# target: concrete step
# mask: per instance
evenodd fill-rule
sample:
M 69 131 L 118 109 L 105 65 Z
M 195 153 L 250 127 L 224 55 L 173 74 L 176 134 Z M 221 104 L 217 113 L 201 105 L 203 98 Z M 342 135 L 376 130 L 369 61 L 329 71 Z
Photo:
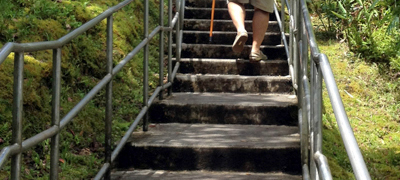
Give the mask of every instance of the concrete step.
M 180 66 L 179 73 L 204 74 L 231 74 L 246 75 L 250 76 L 265 75 L 276 76 L 278 75 L 283 76 L 287 76 L 289 73 L 287 60 L 273 60 L 261 61 L 258 63 L 251 63 L 247 60 L 225 59 L 218 59 L 196 58 L 182 58 L 180 61 Z M 176 62 L 174 59 L 174 66 Z
M 210 8 L 187 7 L 186 8 L 185 6 L 184 18 L 187 19 L 211 19 L 211 13 L 212 9 Z M 223 19 L 227 20 L 231 19 L 227 8 L 215 8 L 214 11 L 214 19 Z M 246 9 L 246 15 L 245 19 L 247 20 L 251 20 L 253 18 L 254 10 L 252 9 Z M 274 13 L 270 13 L 270 21 L 276 21 L 276 17 Z
M 192 7 L 210 8 L 212 7 L 212 0 L 186 0 L 185 5 L 185 6 Z M 227 6 L 227 1 L 225 0 L 216 0 L 215 3 L 215 8 L 226 8 Z M 245 8 L 252 8 L 254 7 L 250 4 L 248 3 L 243 5 L 245 5 Z
M 184 123 L 198 123 L 221 124 L 253 124 L 276 125 L 286 125 L 295 126 L 298 124 L 297 117 L 297 99 L 294 95 L 282 94 L 248 94 L 226 93 L 174 93 L 172 97 L 156 102 L 151 106 L 149 115 L 152 123 L 169 123 L 173 122 Z
M 185 19 L 184 22 L 183 29 L 186 30 L 209 31 L 210 29 L 210 23 L 211 23 L 210 19 Z M 232 20 L 214 20 L 213 23 L 213 30 L 216 31 L 229 31 L 236 32 L 236 29 L 232 22 Z M 267 32 L 280 32 L 279 26 L 277 22 L 278 21 L 270 21 L 269 24 Z M 249 32 L 252 32 L 252 21 L 250 20 L 246 20 L 245 23 L 246 30 Z
M 113 172 L 111 179 L 114 180 L 133 180 L 131 179 L 140 180 L 200 180 L 250 180 L 248 179 L 255 180 L 300 180 L 303 178 L 299 175 L 293 175 L 281 173 L 265 173 L 243 172 L 226 172 L 204 171 L 176 171 L 154 170 L 129 170 L 127 171 L 121 171 Z
M 293 91 L 291 79 L 289 76 L 253 76 L 231 75 L 218 75 L 204 74 L 206 75 L 198 74 L 177 74 L 174 81 L 173 92 L 213 92 L 236 93 L 290 93 Z
M 183 43 L 198 44 L 205 44 L 209 43 L 209 31 L 192 31 L 187 30 L 183 31 Z M 235 39 L 237 32 L 235 32 L 213 31 L 213 44 L 226 44 L 231 45 Z M 277 32 L 266 32 L 262 44 L 275 45 L 280 45 L 281 43 L 281 33 Z M 253 34 L 252 32 L 248 32 L 248 39 L 246 42 L 247 45 L 251 45 L 253 40 Z M 287 40 L 289 38 L 288 34 L 287 36 Z
M 246 45 L 241 53 L 237 53 L 233 52 L 231 45 L 207 44 L 190 44 L 182 43 L 182 47 L 181 56 L 183 58 L 211 58 L 234 59 L 248 59 L 251 49 L 251 45 Z M 262 45 L 260 48 L 263 53 L 267 55 L 269 59 L 280 60 L 284 60 L 287 58 L 286 55 L 285 50 L 283 45 L 277 45 L 273 46 L 267 45 Z M 232 42 L 233 44 L 233 39 Z
M 188 171 L 197 170 L 220 171 L 259 172 L 280 172 L 294 174 L 300 174 L 301 172 L 299 135 L 297 127 L 254 125 L 221 125 L 199 124 L 181 124 L 174 123 L 170 124 L 155 124 L 150 126 L 148 132 L 136 132 L 132 134 L 131 139 L 122 150 L 117 163 L 119 168 L 152 169 L 165 170 Z

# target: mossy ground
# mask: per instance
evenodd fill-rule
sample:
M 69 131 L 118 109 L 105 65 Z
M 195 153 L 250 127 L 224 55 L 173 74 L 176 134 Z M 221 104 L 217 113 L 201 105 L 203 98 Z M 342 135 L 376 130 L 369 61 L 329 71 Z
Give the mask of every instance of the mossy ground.
M 348 49 L 345 43 L 341 43 L 335 40 L 324 39 L 318 42 L 321 52 L 326 54 L 329 58 L 332 68 L 345 108 L 358 143 L 362 152 L 370 174 L 373 179 L 391 179 L 395 180 L 400 179 L 400 115 L 399 92 L 400 84 L 399 79 L 393 74 L 388 66 L 384 64 L 370 64 L 355 57 Z M 323 144 L 324 142 L 323 152 L 328 158 L 332 174 L 337 179 L 355 179 L 353 175 L 351 166 L 347 156 L 333 112 L 326 89 L 325 87 L 323 91 L 324 104 L 323 127 Z
M 16 42 L 20 43 L 56 40 L 113 6 L 120 2 L 116 0 L 64 0 L 60 1 L 38 0 L 18 0 L 14 1 L 0 1 L 0 21 L 0 46 L 8 42 Z M 61 133 L 60 158 L 60 179 L 89 179 L 95 176 L 103 163 L 104 140 L 105 90 L 102 90 L 74 119 Z M 61 118 L 73 108 L 106 74 L 106 21 L 104 21 L 74 39 L 62 48 L 62 61 Z M 29 138 L 51 126 L 51 110 L 52 50 L 25 53 L 24 74 L 24 102 L 23 138 Z M 142 103 L 143 55 L 141 51 L 115 77 L 113 83 L 113 132 L 114 140 L 119 140 L 139 112 Z M 143 38 L 143 6 L 142 1 L 133 1 L 132 3 L 114 14 L 113 33 L 114 31 L 113 56 L 115 65 L 139 44 Z M 14 54 L 11 54 L 4 63 L 0 65 L 0 128 L 0 149 L 8 145 L 11 141 L 13 65 Z M 50 140 L 46 140 L 24 153 L 23 160 L 22 175 L 23 179 L 48 179 Z M 156 76 L 158 67 L 158 36 L 150 42 L 150 90 L 158 84 Z M 158 5 L 154 0 L 150 0 L 150 30 L 158 24 Z M 10 168 L 7 164 L 0 172 L 0 179 L 4 179 L 9 176 Z

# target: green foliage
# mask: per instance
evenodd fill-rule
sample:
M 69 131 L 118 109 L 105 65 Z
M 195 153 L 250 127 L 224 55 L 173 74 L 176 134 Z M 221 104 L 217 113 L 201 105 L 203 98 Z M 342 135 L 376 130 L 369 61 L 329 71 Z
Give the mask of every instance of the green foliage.
M 0 21 L 0 45 L 10 42 L 24 43 L 56 40 L 77 28 L 119 2 L 115 0 L 78 0 L 74 1 L 24 0 L 6 1 L 0 0 Z M 104 146 L 105 90 L 102 90 L 74 119 L 61 133 L 60 158 L 60 177 L 68 179 L 90 179 L 97 173 L 103 162 Z M 106 38 L 106 21 L 102 21 L 82 35 L 78 36 L 62 48 L 62 77 L 60 117 L 64 117 L 106 74 L 105 70 Z M 24 106 L 23 139 L 29 138 L 51 126 L 52 58 L 52 50 L 25 53 L 24 60 Z M 113 137 L 115 141 L 121 138 L 142 107 L 143 94 L 142 90 L 143 84 L 143 54 L 139 52 L 116 76 L 113 81 Z M 114 20 L 113 29 L 113 57 L 115 66 L 142 41 L 143 33 L 143 6 L 141 1 L 135 1 L 113 15 Z M 12 103 L 14 54 L 11 54 L 0 66 L 0 138 L 5 142 L 0 145 L 0 149 L 8 145 L 11 141 Z M 22 170 L 23 179 L 48 179 L 50 155 L 49 139 L 24 153 L 24 164 Z M 158 72 L 158 54 L 156 46 L 158 41 L 157 36 L 151 41 L 149 62 L 150 68 L 150 87 L 155 88 L 158 80 L 152 75 Z M 150 30 L 158 24 L 158 4 L 152 0 L 149 2 L 150 8 Z M 10 168 L 8 163 L 4 169 L 0 170 L 0 180 L 10 175 Z
M 400 10 L 396 5 L 396 1 L 394 0 L 385 1 L 373 0 L 342 0 L 338 1 L 322 0 L 311 2 L 314 13 L 315 12 L 320 14 L 319 19 L 320 19 L 325 31 L 333 32 L 336 36 L 338 38 L 346 40 L 351 51 L 356 55 L 365 59 L 370 62 L 380 62 L 391 65 L 391 69 L 399 71 L 398 60 L 399 55 L 396 49 L 400 49 L 400 38 L 398 28 Z

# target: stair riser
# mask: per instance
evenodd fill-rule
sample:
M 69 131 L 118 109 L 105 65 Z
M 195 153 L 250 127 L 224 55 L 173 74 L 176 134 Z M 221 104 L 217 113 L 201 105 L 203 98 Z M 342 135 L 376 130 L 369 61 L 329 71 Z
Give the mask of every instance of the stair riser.
M 251 50 L 251 46 L 246 46 L 241 53 L 237 53 L 233 52 L 231 46 L 217 46 L 197 45 L 183 44 L 181 53 L 181 57 L 184 58 L 196 58 L 200 57 L 205 58 L 217 58 L 236 59 L 240 58 L 241 59 L 249 59 L 249 55 Z M 263 47 L 265 48 L 261 48 L 261 51 L 268 56 L 269 59 L 279 60 L 283 60 L 287 58 L 286 57 L 285 51 L 283 47 Z
M 243 61 L 184 61 L 181 60 L 180 63 L 180 70 L 179 68 L 180 73 L 203 74 L 230 74 L 246 75 L 250 76 L 255 75 L 284 76 L 288 75 L 289 71 L 288 69 L 288 65 L 286 61 L 266 61 L 258 63 L 251 63 Z M 173 65 L 175 66 L 176 61 L 173 61 Z
M 191 20 L 187 20 L 185 21 L 184 22 L 183 29 L 188 30 L 208 31 L 210 30 L 210 22 L 208 19 L 207 21 L 203 20 L 195 20 L 197 21 Z M 216 31 L 229 31 L 236 32 L 236 29 L 234 25 L 231 21 L 221 21 L 215 20 L 213 23 L 213 30 Z M 278 32 L 280 31 L 279 26 L 275 21 L 272 22 L 270 22 L 268 28 L 267 32 Z M 252 32 L 252 24 L 248 22 L 248 23 L 245 24 L 246 29 L 248 32 Z
M 185 9 L 185 15 L 184 13 L 185 19 L 211 19 L 211 11 L 213 11 L 209 8 L 207 9 Z M 231 19 L 231 18 L 229 14 L 228 9 L 215 9 L 214 12 L 214 19 L 224 19 L 226 20 Z M 250 10 L 248 11 L 246 11 L 246 15 L 245 19 L 247 20 L 251 20 L 253 17 L 254 11 Z M 270 21 L 276 21 L 276 17 L 275 17 L 274 13 L 270 13 Z
M 300 148 L 269 149 L 234 148 L 197 148 L 175 147 L 138 147 L 126 146 L 124 150 L 121 153 L 118 166 L 122 168 L 149 169 L 176 170 L 201 170 L 224 171 L 257 172 L 281 172 L 293 174 L 301 174 L 300 159 Z
M 243 79 L 244 78 L 227 78 L 216 76 L 217 77 L 206 76 L 208 77 L 200 76 L 190 76 L 180 75 L 175 78 L 173 87 L 173 91 L 178 92 L 215 92 L 238 93 L 288 93 L 292 92 L 292 85 L 290 79 L 272 79 L 251 77 Z
M 258 106 L 247 106 L 239 105 L 235 106 L 229 105 L 200 104 L 172 104 L 156 103 L 151 106 L 149 115 L 152 123 L 169 123 L 173 122 L 180 123 L 196 123 L 219 124 L 251 124 L 274 125 L 282 125 L 295 126 L 298 124 L 297 119 L 297 108 L 295 105 L 291 105 L 284 107 Z
M 212 8 L 212 0 L 188 0 L 185 2 L 185 6 L 190 7 L 207 8 Z M 225 0 L 216 0 L 215 3 L 215 8 L 227 8 L 227 1 Z M 248 4 L 244 4 L 245 8 L 248 9 L 253 9 L 253 6 L 251 4 L 247 3 Z
M 183 43 L 200 44 L 205 44 L 209 43 L 209 32 L 184 32 L 183 35 Z M 212 43 L 215 44 L 232 44 L 234 41 L 237 34 L 235 33 L 214 33 Z M 281 44 L 281 35 L 279 34 L 274 33 L 274 34 L 269 33 L 264 36 L 263 44 L 273 45 L 277 45 Z M 253 41 L 253 35 L 249 33 L 248 35 L 248 39 L 246 42 L 247 45 L 251 45 Z M 289 38 L 288 35 L 287 38 Z

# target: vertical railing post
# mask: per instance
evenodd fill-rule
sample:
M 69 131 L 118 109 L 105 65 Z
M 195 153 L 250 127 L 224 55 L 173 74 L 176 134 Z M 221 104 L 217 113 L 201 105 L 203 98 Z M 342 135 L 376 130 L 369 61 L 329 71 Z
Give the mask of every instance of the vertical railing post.
M 171 83 L 172 83 L 172 33 L 173 33 L 171 28 L 168 34 L 168 82 Z M 172 0 L 168 0 L 168 27 L 171 27 L 172 25 Z M 172 94 L 172 87 L 171 85 L 168 89 L 168 96 L 171 96 Z
M 182 39 L 183 24 L 184 16 L 185 2 L 187 1 L 183 0 L 180 0 L 180 12 L 179 10 L 180 15 L 179 13 L 180 18 L 179 19 L 180 23 L 179 24 L 179 28 L 181 33 L 180 34 L 180 35 Z
M 322 80 L 323 80 L 321 68 L 319 63 L 317 64 L 316 65 L 316 72 L 315 87 L 314 87 L 316 92 L 315 93 L 314 104 L 316 105 L 314 113 L 316 133 L 315 140 L 315 152 L 323 153 L 322 148 L 322 102 L 323 104 L 322 95 Z
M 179 14 L 179 16 L 178 20 L 175 25 L 175 34 L 176 38 L 175 42 L 176 48 L 175 47 L 176 62 L 180 62 L 180 54 L 179 50 L 180 52 L 179 46 L 180 48 L 180 22 L 181 14 Z M 176 0 L 176 12 L 180 13 L 181 4 L 181 0 Z
M 295 82 L 293 78 L 295 75 L 293 67 L 293 63 L 295 55 L 294 48 L 295 40 L 294 31 L 295 25 L 295 21 L 294 17 L 295 15 L 295 11 L 296 7 L 294 6 L 295 2 L 295 0 L 291 0 L 290 3 L 290 9 L 289 13 L 290 17 L 289 24 L 289 40 L 290 38 L 289 45 L 289 56 L 288 60 L 289 70 L 289 74 L 292 78 L 292 84 L 295 85 Z
M 302 43 L 302 47 L 301 45 L 302 50 L 300 66 L 301 66 L 300 73 L 299 83 L 309 83 L 307 82 L 303 82 L 303 79 L 308 79 L 308 73 L 307 69 L 308 69 L 309 52 L 308 47 L 307 32 L 305 26 L 303 15 L 303 13 L 301 13 L 301 15 L 300 19 L 302 22 L 302 24 L 300 28 L 301 29 Z M 303 88 L 303 94 L 304 98 L 303 107 L 303 116 L 307 116 L 304 121 L 304 124 L 307 132 L 306 133 L 307 135 L 304 149 L 304 153 L 305 157 L 303 159 L 303 163 L 309 165 L 309 136 L 309 131 L 310 133 L 309 126 L 309 117 L 308 113 L 310 112 L 309 103 L 305 103 L 310 101 L 309 100 L 309 93 L 308 96 L 305 92 L 306 90 L 307 89 Z M 301 86 L 304 87 L 306 86 Z
M 285 7 L 286 3 L 285 0 L 281 0 L 281 18 L 280 16 L 281 20 L 281 24 L 282 30 L 285 34 Z M 282 45 L 284 44 L 283 39 L 282 37 L 281 43 Z
M 109 163 L 111 168 L 112 143 L 112 78 L 108 84 L 107 82 L 106 91 L 106 103 L 105 124 L 105 163 Z M 107 45 L 106 54 L 107 64 L 106 68 L 107 74 L 112 74 L 113 66 L 113 17 L 112 15 L 107 18 L 107 42 L 106 40 Z M 104 176 L 104 180 L 110 180 L 111 178 L 110 171 L 110 167 L 106 172 Z
M 318 123 L 316 119 L 316 107 L 319 104 L 315 104 L 317 96 L 316 97 L 317 92 L 316 87 L 317 71 L 316 64 L 314 60 L 315 59 L 311 59 L 311 84 L 310 88 L 311 94 L 310 100 L 311 104 L 310 111 L 310 126 L 311 138 L 310 136 L 311 153 L 310 158 L 312 158 L 310 161 L 310 173 L 311 179 L 319 180 L 319 176 L 317 171 L 317 167 L 315 162 L 313 158 L 315 153 L 316 152 L 317 152 L 316 142 L 317 138 L 317 125 Z
M 22 114 L 23 108 L 23 80 L 24 58 L 24 53 L 15 53 L 14 66 L 14 82 L 13 97 L 14 95 L 13 102 L 13 112 L 12 135 L 12 144 L 18 144 L 22 150 L 22 128 L 23 112 Z M 21 178 L 20 174 L 21 170 L 22 152 L 12 156 L 11 165 L 11 180 L 18 180 Z
M 159 20 L 159 25 L 162 27 L 159 33 L 159 85 L 162 86 L 163 86 L 164 70 L 163 72 L 164 64 L 164 21 L 164 1 L 162 0 L 160 0 L 159 10 L 160 15 Z M 161 90 L 159 94 L 159 99 L 162 100 L 163 98 L 163 90 Z
M 58 126 L 59 128 L 60 122 L 60 103 L 61 81 L 61 48 L 56 48 L 58 49 L 53 49 L 53 74 L 52 91 L 53 89 L 52 96 L 52 125 L 54 126 Z M 58 179 L 58 175 L 59 149 L 59 142 L 60 137 L 59 133 L 58 133 L 51 138 L 51 147 L 50 158 L 51 156 L 50 165 L 51 169 L 50 170 L 50 179 L 52 180 L 56 180 Z
M 299 60 L 298 45 L 299 40 L 298 31 L 298 27 L 299 23 L 298 19 L 299 13 L 299 1 L 293 1 L 293 41 L 292 45 L 293 45 L 292 61 L 292 66 L 293 70 L 292 75 L 291 73 L 294 89 L 298 89 L 297 79 L 298 71 L 297 73 L 298 58 Z
M 148 107 L 148 70 L 149 50 L 149 43 L 146 43 L 145 47 L 144 48 L 143 70 L 144 74 L 143 75 L 143 105 L 146 107 Z M 144 39 L 148 39 L 149 17 L 149 2 L 148 0 L 144 0 Z M 147 111 L 143 118 L 143 131 L 147 131 L 148 129 L 148 114 Z
M 315 153 L 318 152 L 322 153 L 322 74 L 321 69 L 317 63 L 316 64 L 315 59 L 312 59 L 312 84 L 311 88 L 312 94 L 312 98 L 311 102 L 312 106 L 311 112 L 312 111 L 311 117 L 312 123 L 312 149 L 310 157 L 313 158 Z M 311 175 L 313 179 L 319 179 L 319 177 L 315 161 L 312 158 L 311 163 L 312 167 Z

